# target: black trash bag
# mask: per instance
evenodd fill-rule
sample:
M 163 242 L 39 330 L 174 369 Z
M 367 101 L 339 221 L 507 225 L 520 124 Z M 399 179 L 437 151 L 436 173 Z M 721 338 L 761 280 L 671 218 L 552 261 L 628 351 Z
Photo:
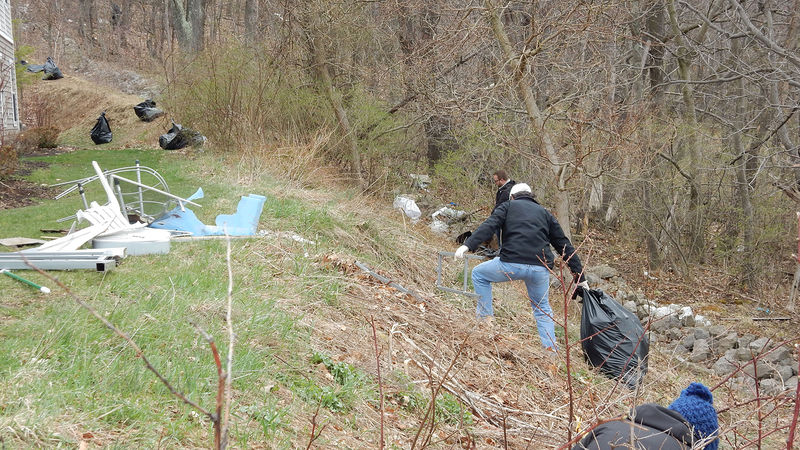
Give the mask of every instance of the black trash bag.
M 99 145 L 100 144 L 108 143 L 112 141 L 112 133 L 108 122 L 105 116 L 105 112 L 102 112 L 98 118 L 96 123 L 91 131 L 91 137 L 94 143 Z
M 26 65 L 26 71 L 34 73 L 42 72 L 44 69 L 44 65 L 29 64 L 25 61 L 21 61 L 20 64 L 22 65 Z
M 136 114 L 139 119 L 145 122 L 149 122 L 160 116 L 164 115 L 164 111 L 155 107 L 156 105 L 155 101 L 149 99 L 134 106 L 134 110 Z
M 63 78 L 63 75 L 60 70 L 53 61 L 51 57 L 48 57 L 43 67 L 44 75 L 42 79 L 45 80 L 55 80 Z
M 618 379 L 632 390 L 640 383 L 647 371 L 647 359 L 649 351 L 649 340 L 637 316 L 601 290 L 582 290 L 583 302 L 580 335 L 584 356 L 591 365 L 599 368 L 602 373 L 612 379 Z
M 472 231 L 467 231 L 462 233 L 455 238 L 456 243 L 461 244 L 462 244 L 472 235 Z
M 204 144 L 206 139 L 203 135 L 196 131 L 184 128 L 179 124 L 173 122 L 172 127 L 169 132 L 159 137 L 159 143 L 160 147 L 166 150 L 175 150 L 183 148 L 190 145 L 193 146 L 199 146 Z

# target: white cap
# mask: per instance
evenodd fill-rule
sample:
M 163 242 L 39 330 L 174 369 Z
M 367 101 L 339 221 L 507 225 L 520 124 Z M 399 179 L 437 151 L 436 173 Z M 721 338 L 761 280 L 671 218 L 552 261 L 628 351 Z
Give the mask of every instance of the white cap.
M 529 185 L 525 183 L 517 183 L 511 188 L 510 193 L 509 195 L 512 196 L 517 193 L 521 192 L 525 192 L 532 193 L 531 189 Z

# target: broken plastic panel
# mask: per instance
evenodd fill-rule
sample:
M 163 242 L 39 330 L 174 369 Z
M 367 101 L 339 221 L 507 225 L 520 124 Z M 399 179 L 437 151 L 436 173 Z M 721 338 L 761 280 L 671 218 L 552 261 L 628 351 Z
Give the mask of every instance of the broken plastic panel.
M 254 194 L 250 194 L 241 198 L 237 207 L 235 214 L 228 215 L 224 214 L 218 215 L 213 226 L 206 225 L 200 221 L 191 209 L 187 208 L 182 209 L 176 208 L 168 212 L 148 225 L 152 228 L 163 229 L 187 233 L 193 236 L 212 236 L 216 235 L 247 236 L 256 234 L 258 222 L 263 209 L 266 197 Z M 197 194 L 202 195 L 202 190 L 198 190 Z

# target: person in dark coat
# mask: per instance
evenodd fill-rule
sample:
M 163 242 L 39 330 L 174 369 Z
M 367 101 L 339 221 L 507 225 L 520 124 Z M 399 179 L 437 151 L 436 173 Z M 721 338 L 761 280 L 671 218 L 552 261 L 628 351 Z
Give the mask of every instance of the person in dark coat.
M 496 195 L 495 205 L 492 212 L 501 204 L 509 200 L 510 189 L 517 183 L 515 181 L 510 179 L 504 170 L 499 170 L 493 173 L 493 182 L 498 188 Z
M 688 450 L 704 444 L 704 450 L 717 450 L 719 441 L 717 436 L 719 428 L 717 414 L 713 406 L 713 397 L 707 387 L 700 383 L 691 383 L 668 408 L 653 404 L 646 404 L 636 407 L 628 417 L 623 420 L 616 420 L 604 423 L 591 430 L 572 450 L 620 450 L 624 449 L 663 450 Z
M 554 324 L 548 298 L 550 274 L 554 261 L 550 246 L 552 245 L 567 263 L 581 288 L 589 289 L 582 274 L 583 268 L 574 248 L 554 216 L 535 201 L 527 183 L 514 184 L 510 192 L 511 200 L 498 206 L 489 218 L 481 224 L 455 253 L 455 258 L 463 258 L 466 251 L 475 251 L 479 245 L 498 231 L 502 231 L 504 240 L 498 256 L 475 267 L 472 272 L 473 287 L 479 296 L 477 304 L 477 316 L 479 321 L 490 321 L 493 314 L 491 283 L 519 280 L 525 280 L 528 296 L 537 324 L 538 331 L 543 347 L 552 351 L 556 351 Z
M 508 178 L 505 170 L 499 170 L 492 174 L 492 180 L 497 188 L 497 192 L 494 197 L 494 208 L 492 208 L 492 213 L 499 206 L 508 201 L 508 197 L 511 192 L 511 189 L 517 182 Z M 497 231 L 497 246 L 502 248 L 503 240 L 503 235 L 502 231 Z

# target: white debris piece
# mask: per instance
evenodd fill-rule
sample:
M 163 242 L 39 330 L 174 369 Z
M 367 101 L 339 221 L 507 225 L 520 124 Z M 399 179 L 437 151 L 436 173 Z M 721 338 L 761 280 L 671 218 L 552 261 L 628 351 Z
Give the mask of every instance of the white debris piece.
M 430 228 L 433 232 L 440 233 L 445 233 L 448 231 L 449 227 L 447 223 L 440 220 L 438 220 L 434 219 L 430 224 Z
M 394 200 L 393 204 L 393 208 L 400 209 L 407 216 L 413 221 L 417 221 L 421 216 L 421 212 L 419 208 L 416 204 L 414 200 L 408 197 L 404 196 L 397 196 Z
M 433 220 L 441 220 L 449 223 L 455 220 L 462 218 L 466 213 L 465 211 L 457 210 L 447 207 L 443 207 L 438 210 L 434 212 L 431 216 Z
M 680 310 L 680 305 L 670 304 L 669 305 L 656 308 L 652 311 L 652 315 L 655 320 L 675 314 Z
M 412 180 L 412 187 L 424 190 L 428 190 L 427 189 L 431 182 L 431 178 L 429 175 L 421 174 L 408 174 Z

